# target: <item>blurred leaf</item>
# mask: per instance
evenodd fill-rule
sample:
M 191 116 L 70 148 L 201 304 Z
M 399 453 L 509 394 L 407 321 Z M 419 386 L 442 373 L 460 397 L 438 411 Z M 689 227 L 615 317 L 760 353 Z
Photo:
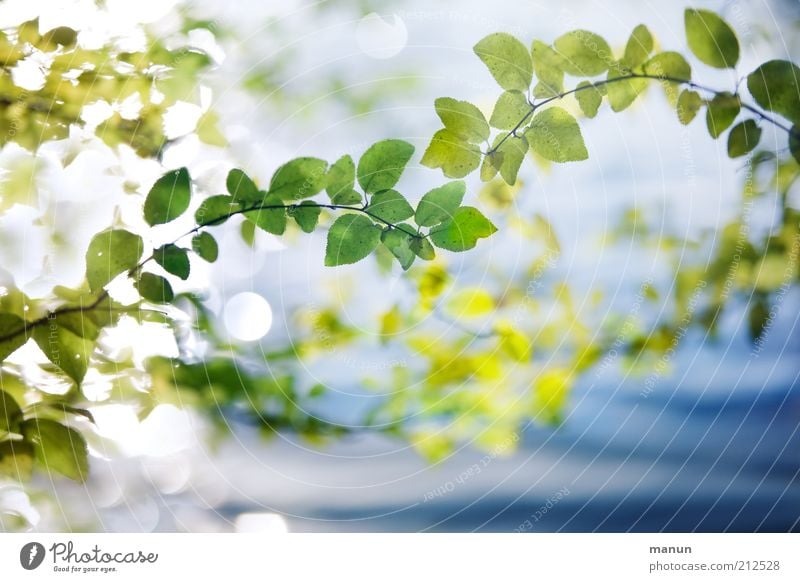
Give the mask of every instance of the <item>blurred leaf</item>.
M 8 440 L 4 442 L 0 442 L 0 476 L 5 476 L 17 480 L 26 480 L 30 478 L 32 472 L 34 452 L 33 446 L 28 442 L 16 440 Z
M 48 419 L 33 419 L 24 422 L 22 428 L 26 441 L 33 444 L 37 460 L 49 471 L 54 471 L 74 480 L 84 482 L 88 476 L 88 450 L 84 438 L 75 430 Z
M 368 218 L 364 216 L 352 214 L 345 214 L 337 219 L 332 225 L 328 233 L 325 261 L 325 266 L 335 266 L 357 262 L 369 255 L 375 248 L 380 240 L 381 229 Z
M 23 319 L 10 313 L 0 313 L 0 338 L 5 338 L 0 340 L 0 363 L 4 360 L 19 348 L 27 342 L 27 335 L 25 332 L 26 324 Z
M 395 139 L 390 139 L 375 143 L 363 154 L 359 161 L 357 171 L 358 181 L 365 193 L 370 194 L 395 187 L 414 152 L 414 146 L 407 142 Z
M 496 81 L 504 90 L 514 90 L 527 91 L 532 81 L 532 65 L 531 56 L 527 49 L 520 41 L 510 34 L 500 32 L 486 36 L 474 46 L 474 52 L 485 64 Z
M 447 310 L 456 317 L 464 317 L 468 318 L 484 316 L 493 312 L 496 307 L 493 297 L 485 289 L 477 288 L 464 288 L 449 297 L 447 304 Z
M 188 170 L 184 167 L 167 173 L 157 180 L 147 195 L 144 205 L 144 216 L 147 223 L 151 226 L 170 222 L 183 214 L 188 208 L 191 197 L 191 181 Z
M 0 435 L 4 432 L 8 433 L 11 432 L 16 433 L 22 420 L 22 412 L 20 407 L 16 401 L 11 395 L 0 389 Z
M 410 244 L 410 249 L 420 258 L 427 261 L 431 261 L 435 259 L 435 250 L 427 238 L 420 238 L 413 238 Z
M 731 131 L 728 137 L 728 155 L 732 158 L 739 157 L 745 155 L 751 151 L 757 146 L 760 139 L 762 130 L 758 126 L 754 120 L 748 119 L 735 126 Z
M 739 60 L 739 44 L 734 31 L 723 19 L 713 12 L 706 10 L 687 9 L 684 14 L 685 28 L 688 44 L 693 53 L 705 64 L 718 68 L 734 68 Z
M 85 339 L 58 325 L 55 320 L 49 320 L 47 325 L 41 325 L 33 330 L 32 337 L 50 361 L 80 385 L 87 371 L 90 357 L 94 350 L 95 341 L 89 339 Z

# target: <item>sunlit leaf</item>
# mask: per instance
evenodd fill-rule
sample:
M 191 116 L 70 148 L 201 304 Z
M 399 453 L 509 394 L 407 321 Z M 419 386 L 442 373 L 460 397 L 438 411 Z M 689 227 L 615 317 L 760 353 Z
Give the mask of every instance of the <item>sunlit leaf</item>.
M 241 205 L 235 201 L 233 197 L 228 195 L 216 195 L 208 198 L 203 201 L 195 213 L 195 220 L 198 225 L 215 225 L 224 223 L 231 215 L 237 212 L 241 209 Z
M 88 476 L 88 450 L 85 439 L 76 431 L 57 422 L 46 419 L 32 419 L 24 422 L 22 428 L 26 440 L 34 445 L 36 459 L 48 470 L 56 472 L 76 481 L 85 481 Z
M 265 231 L 275 235 L 281 235 L 285 232 L 287 224 L 287 210 L 283 205 L 282 199 L 277 196 L 271 194 L 264 199 L 262 207 L 251 211 L 245 212 L 244 215 L 247 220 L 252 222 L 258 227 Z
M 381 240 L 386 247 L 398 261 L 403 269 L 406 270 L 410 267 L 414 260 L 416 255 L 410 247 L 414 239 L 408 232 L 400 228 L 392 228 L 384 231 L 381 236 Z
M 141 237 L 122 229 L 110 229 L 102 232 L 94 236 L 86 253 L 86 275 L 90 288 L 94 291 L 103 287 L 119 274 L 135 267 L 138 263 L 142 255 L 143 245 Z
M 446 129 L 442 129 L 436 132 L 422 158 L 421 163 L 426 166 L 433 168 L 441 168 L 445 176 L 452 178 L 463 178 L 479 167 L 481 160 L 481 154 L 479 149 L 476 145 L 463 141 Z
M 536 75 L 538 82 L 533 91 L 533 96 L 539 98 L 544 98 L 556 96 L 563 91 L 563 86 L 564 72 L 562 68 L 562 58 L 554 51 L 552 47 L 538 40 L 534 40 L 531 48 L 531 52 L 533 63 L 533 69 Z
M 227 190 L 236 201 L 250 203 L 256 203 L 263 198 L 263 194 L 252 180 L 241 169 L 232 169 L 228 174 L 226 180 L 226 186 Z
M 602 102 L 603 95 L 594 85 L 585 81 L 578 84 L 576 89 L 580 89 L 574 95 L 582 111 L 587 117 L 591 118 L 595 117 Z
M 496 307 L 494 300 L 490 293 L 484 289 L 480 288 L 465 288 L 451 295 L 446 304 L 448 311 L 456 317 L 463 317 L 468 318 L 484 316 L 493 312 Z
M 10 313 L 0 313 L 0 362 L 4 361 L 11 354 L 26 343 L 27 339 L 25 331 L 25 323 L 22 319 L 15 315 Z
M 187 250 L 172 244 L 167 244 L 155 250 L 153 255 L 156 262 L 168 272 L 184 280 L 188 279 L 190 272 L 190 261 L 188 255 Z
M 635 27 L 627 42 L 624 54 L 619 63 L 624 67 L 631 69 L 639 66 L 645 62 L 653 50 L 654 46 L 653 38 L 648 28 L 645 25 L 641 24 Z
M 12 396 L 3 390 L 0 390 L 0 434 L 11 432 L 18 432 L 19 425 L 22 420 L 22 412 L 20 406 Z
M 692 121 L 703 104 L 703 100 L 697 92 L 689 90 L 683 90 L 678 98 L 677 107 L 677 112 L 679 120 L 682 124 L 687 125 Z
M 209 233 L 203 232 L 194 236 L 192 240 L 192 248 L 196 254 L 206 261 L 212 263 L 216 261 L 218 257 L 219 251 L 218 245 L 215 238 Z
M 475 247 L 479 239 L 489 237 L 497 231 L 496 227 L 478 210 L 471 207 L 465 206 L 457 209 L 452 219 L 433 229 L 430 234 L 430 239 L 437 247 L 452 251 L 459 252 L 465 251 Z
M 333 202 L 337 204 L 346 204 L 349 202 L 342 202 L 341 197 L 349 195 L 353 190 L 355 182 L 355 165 L 350 155 L 344 155 L 332 165 L 328 171 L 326 191 Z M 361 200 L 361 196 L 356 193 L 358 197 L 357 202 Z
M 560 163 L 587 159 L 588 155 L 579 126 L 575 118 L 563 109 L 556 107 L 552 107 L 542 111 L 534 117 L 530 127 L 525 134 L 532 149 L 538 154 L 551 161 Z
M 141 274 L 136 284 L 136 287 L 142 297 L 148 301 L 162 304 L 171 303 L 174 298 L 174 293 L 170 284 L 164 277 L 146 272 Z
M 32 335 L 37 344 L 52 363 L 63 371 L 78 384 L 81 383 L 88 369 L 90 356 L 94 350 L 94 340 L 83 338 L 58 325 L 56 321 L 49 322 L 34 328 Z
M 389 139 L 372 144 L 359 160 L 357 171 L 358 181 L 365 193 L 371 194 L 392 188 L 396 185 L 414 152 L 414 146 L 402 140 L 394 139 Z
M 320 192 L 326 185 L 328 164 L 323 160 L 311 157 L 302 157 L 291 160 L 277 169 L 270 180 L 269 195 L 281 200 L 299 200 L 313 196 Z
M 17 480 L 26 480 L 30 478 L 32 471 L 34 455 L 34 447 L 29 443 L 24 441 L 14 440 L 8 440 L 4 442 L 0 442 L 0 476 L 5 476 Z
M 606 71 L 614 60 L 609 45 L 601 36 L 586 30 L 575 30 L 562 35 L 554 41 L 553 48 L 562 59 L 562 65 L 565 72 L 571 75 L 580 76 L 596 76 Z
M 191 197 L 191 181 L 188 170 L 183 168 L 169 172 L 157 180 L 147 195 L 144 206 L 144 218 L 150 226 L 169 222 L 181 216 L 188 208 Z
M 389 223 L 394 224 L 409 218 L 414 215 L 414 211 L 406 199 L 398 192 L 390 189 L 376 193 L 372 197 L 367 211 L 372 215 Z
M 685 28 L 688 44 L 693 53 L 705 64 L 718 68 L 734 68 L 739 60 L 739 44 L 734 31 L 723 19 L 713 12 L 706 10 L 687 9 L 684 14 Z
M 527 91 L 532 81 L 532 66 L 531 55 L 523 44 L 513 36 L 507 33 L 499 32 L 485 37 L 474 46 L 474 52 L 485 64 L 496 81 L 504 90 L 514 90 Z
M 738 97 L 726 92 L 718 94 L 708 103 L 706 119 L 708 131 L 711 136 L 715 138 L 719 137 L 724 131 L 730 127 L 740 112 L 740 102 Z
M 488 140 L 490 133 L 490 128 L 482 112 L 474 105 L 468 102 L 445 97 L 435 99 L 435 109 L 446 129 L 450 130 L 453 134 L 466 141 L 476 143 Z
M 303 232 L 310 233 L 314 231 L 317 225 L 321 211 L 321 207 L 312 201 L 303 201 L 300 205 L 290 210 L 290 214 L 294 219 Z

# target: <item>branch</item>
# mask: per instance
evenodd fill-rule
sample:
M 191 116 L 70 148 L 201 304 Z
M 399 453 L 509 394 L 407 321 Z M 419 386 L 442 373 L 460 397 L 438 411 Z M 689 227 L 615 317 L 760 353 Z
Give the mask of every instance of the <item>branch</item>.
M 606 79 L 565 91 L 536 103 L 532 103 L 531 107 L 515 126 L 495 145 L 484 154 L 489 155 L 495 153 L 499 147 L 519 130 L 538 108 L 573 94 L 622 81 L 633 79 L 642 79 L 663 81 L 683 85 L 715 95 L 719 95 L 726 92 L 698 84 L 693 81 L 669 76 L 633 73 L 628 75 Z M 748 103 L 740 101 L 741 107 L 756 115 L 763 120 L 786 132 L 800 140 L 800 133 L 792 127 L 781 122 L 760 109 Z
M 16 331 L 0 336 L 0 343 L 13 339 L 23 334 L 27 337 L 30 330 L 45 324 L 52 319 L 64 314 L 80 312 L 81 313 L 90 312 L 98 308 L 109 296 L 108 291 L 104 289 L 89 305 L 67 306 L 48 311 L 44 316 L 29 322 L 25 321 L 23 327 Z M 297 203 L 293 204 L 256 204 L 249 207 L 237 209 L 215 219 L 200 223 L 188 231 L 173 240 L 171 244 L 175 244 L 180 240 L 210 226 L 221 224 L 231 217 L 253 211 L 275 209 L 284 209 L 288 210 L 302 208 L 302 204 Z M 367 210 L 368 206 L 360 207 L 332 204 L 318 204 L 319 207 L 331 210 L 350 210 L 362 213 L 390 228 L 397 228 L 397 225 L 382 218 Z M 155 259 L 155 252 L 141 261 L 127 272 L 128 277 L 133 277 L 144 265 Z M 428 235 L 403 231 L 414 239 L 425 239 Z

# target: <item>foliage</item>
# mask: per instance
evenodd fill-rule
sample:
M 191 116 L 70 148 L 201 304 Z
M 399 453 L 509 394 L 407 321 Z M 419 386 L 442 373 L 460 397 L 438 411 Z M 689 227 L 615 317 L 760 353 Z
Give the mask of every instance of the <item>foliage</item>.
M 191 314 L 192 326 L 216 348 L 202 363 L 183 358 L 152 358 L 146 365 L 156 400 L 186 402 L 224 418 L 244 408 L 246 419 L 274 430 L 293 430 L 311 437 L 342 435 L 348 430 L 307 413 L 305 403 L 324 396 L 324 386 L 303 393 L 292 361 L 318 353 L 322 339 L 345 346 L 364 339 L 339 319 L 336 306 L 308 315 L 290 349 L 265 356 L 269 371 L 242 363 L 245 358 L 218 335 L 202 300 L 180 290 L 196 259 L 213 263 L 221 251 L 214 229 L 241 215 L 243 240 L 251 243 L 256 229 L 278 236 L 327 231 L 324 264 L 336 268 L 373 256 L 382 265 L 397 261 L 414 290 L 414 307 L 394 305 L 379 320 L 382 342 L 392 341 L 421 362 L 421 377 L 412 380 L 410 369 L 397 366 L 382 380 L 389 393 L 364 424 L 409 439 L 431 458 L 446 453 L 449 440 L 467 436 L 480 425 L 482 444 L 490 446 L 532 419 L 548 423 L 559 422 L 577 376 L 599 363 L 610 345 L 605 322 L 584 324 L 568 287 L 560 281 L 546 282 L 559 315 L 522 325 L 514 310 L 530 315 L 541 307 L 525 289 L 526 281 L 559 257 L 560 247 L 555 231 L 543 216 L 521 219 L 515 224 L 541 251 L 522 280 L 491 287 L 456 289 L 446 302 L 443 294 L 454 284 L 436 251 L 465 252 L 496 233 L 499 227 L 470 202 L 464 178 L 475 172 L 487 186 L 480 196 L 505 210 L 519 187 L 518 172 L 527 158 L 560 164 L 585 160 L 590 156 L 569 100 L 588 118 L 597 116 L 606 102 L 614 113 L 628 109 L 654 81 L 663 88 L 680 124 L 690 124 L 703 110 L 711 138 L 726 136 L 728 156 L 776 168 L 767 189 L 782 193 L 782 221 L 760 241 L 740 245 L 735 233 L 742 220 L 728 225 L 710 269 L 680 271 L 675 296 L 677 319 L 656 322 L 657 333 L 637 327 L 624 337 L 625 354 L 638 363 L 663 354 L 682 331 L 679 316 L 701 278 L 708 294 L 698 321 L 712 331 L 732 293 L 725 286 L 737 250 L 736 290 L 757 295 L 749 314 L 752 339 L 757 340 L 769 326 L 771 296 L 782 287 L 787 272 L 797 281 L 797 260 L 792 251 L 800 220 L 787 203 L 788 188 L 797 178 L 800 159 L 800 69 L 783 59 L 766 62 L 747 76 L 748 98 L 736 88 L 716 90 L 694 82 L 690 62 L 677 51 L 654 52 L 657 43 L 645 25 L 635 27 L 618 57 L 601 36 L 586 30 L 567 31 L 549 44 L 535 39 L 529 46 L 506 32 L 493 33 L 475 44 L 474 52 L 500 87 L 490 116 L 468 101 L 444 96 L 433 103 L 441 124 L 419 161 L 450 179 L 426 193 L 409 195 L 402 178 L 416 151 L 412 144 L 399 139 L 381 139 L 359 155 L 346 154 L 332 162 L 306 154 L 283 163 L 263 185 L 244 169 L 234 168 L 226 176 L 226 193 L 208 193 L 186 168 L 167 168 L 142 197 L 139 225 L 116 220 L 93 236 L 85 256 L 85 282 L 75 289 L 60 289 L 45 300 L 32 300 L 15 288 L 0 298 L 0 456 L 0 473 L 19 480 L 29 477 L 34 459 L 43 467 L 81 482 L 89 471 L 87 444 L 79 429 L 91 420 L 81 388 L 89 370 L 119 374 L 120 362 L 111 362 L 98 339 L 125 318 L 161 322 L 177 328 L 177 312 Z M 1 34 L 0 135 L 35 152 L 44 142 L 66 138 L 70 126 L 84 124 L 81 108 L 97 101 L 121 102 L 136 94 L 143 104 L 133 119 L 115 114 L 94 129 L 109 146 L 127 145 L 144 158 L 158 159 L 170 142 L 163 132 L 163 113 L 175 103 L 194 99 L 200 74 L 213 65 L 209 56 L 191 47 L 172 49 L 153 39 L 146 51 L 126 54 L 112 45 L 91 51 L 78 45 L 75 32 L 63 27 L 42 33 L 34 20 Z M 734 30 L 712 11 L 688 9 L 685 14 L 686 44 L 702 65 L 731 69 L 739 62 L 740 48 Z M 65 394 L 53 395 L 27 384 L 10 357 L 31 339 L 37 344 L 55 372 L 70 386 Z M 34 92 L 15 85 L 11 72 L 17 63 L 38 53 L 55 54 L 42 87 Z M 419 412 L 455 425 L 448 437 L 404 422 Z M 768 125 L 788 139 L 788 154 L 756 150 Z M 409 331 L 431 316 L 453 324 L 456 336 L 443 339 L 427 330 Z M 167 243 L 152 235 L 160 226 L 176 221 L 192 222 L 184 234 Z M 110 289 L 122 283 L 139 293 L 130 305 L 115 299 Z M 219 146 L 210 111 L 198 130 Z M 524 373 L 519 384 L 507 381 L 519 369 Z

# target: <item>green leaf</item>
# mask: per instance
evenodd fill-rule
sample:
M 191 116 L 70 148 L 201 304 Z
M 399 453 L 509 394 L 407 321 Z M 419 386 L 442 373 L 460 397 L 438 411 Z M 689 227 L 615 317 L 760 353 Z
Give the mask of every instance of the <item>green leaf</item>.
M 551 107 L 536 115 L 526 133 L 532 149 L 538 154 L 551 161 L 560 163 L 584 160 L 589 157 L 577 122 L 574 117 L 563 109 L 556 107 Z
M 58 325 L 56 321 L 49 320 L 46 325 L 41 325 L 34 329 L 32 335 L 37 344 L 52 363 L 63 371 L 79 385 L 87 372 L 89 359 L 94 349 L 94 341 L 90 339 L 85 339 Z
M 728 137 L 728 153 L 729 157 L 734 158 L 745 155 L 754 149 L 758 145 L 762 131 L 753 119 L 748 119 L 735 126 L 731 131 Z
M 677 104 L 677 111 L 679 120 L 682 124 L 687 125 L 692 121 L 703 104 L 703 100 L 698 93 L 687 89 L 681 92 Z
M 376 193 L 371 198 L 368 210 L 371 214 L 389 223 L 394 224 L 409 218 L 414 215 L 414 211 L 406 199 L 399 193 L 391 189 Z
M 511 136 L 497 147 L 496 151 L 492 156 L 493 162 L 496 166 L 503 179 L 507 184 L 512 185 L 516 183 L 517 175 L 523 161 L 529 149 L 529 143 L 526 137 L 517 137 Z M 494 145 L 499 143 L 501 136 L 499 136 Z
M 645 73 L 660 77 L 673 79 L 681 81 L 689 81 L 691 78 L 691 68 L 689 64 L 683 56 L 677 52 L 667 51 L 655 55 L 645 63 L 644 68 Z
M 299 206 L 292 208 L 289 212 L 303 232 L 309 233 L 313 232 L 317 225 L 321 211 L 320 206 L 312 201 L 303 201 Z
M 496 227 L 476 208 L 465 206 L 456 210 L 453 219 L 433 229 L 430 234 L 430 239 L 437 247 L 456 252 L 461 252 L 474 248 L 479 239 L 489 237 L 497 231 Z
M 402 140 L 394 139 L 389 139 L 375 143 L 363 154 L 358 163 L 357 172 L 358 181 L 365 193 L 371 194 L 392 188 L 396 185 L 415 150 L 414 146 Z
M 575 89 L 581 89 L 574 94 L 577 101 L 582 111 L 587 117 L 591 118 L 595 117 L 602 102 L 602 93 L 591 83 L 583 80 Z
M 611 50 L 607 42 L 597 34 L 584 30 L 576 30 L 564 34 L 554 41 L 553 48 L 562 59 L 562 67 L 566 73 L 576 76 L 596 76 L 606 71 L 614 60 Z
M 647 87 L 647 80 L 638 78 L 633 78 L 614 81 L 606 84 L 608 99 L 610 106 L 614 112 L 619 112 L 629 107 L 636 99 Z M 612 67 L 607 75 L 607 79 L 616 79 L 623 78 L 629 74 L 626 71 L 617 67 Z
M 251 247 L 255 246 L 255 235 L 256 233 L 255 228 L 256 228 L 254 223 L 248 220 L 244 220 L 240 226 L 240 235 L 243 241 L 247 245 Z
M 216 195 L 208 198 L 201 203 L 195 214 L 195 220 L 198 225 L 215 225 L 224 223 L 229 217 L 233 213 L 237 212 L 241 209 L 241 205 L 235 201 L 233 197 L 228 195 Z
M 323 190 L 327 182 L 327 161 L 311 157 L 301 157 L 290 161 L 278 168 L 271 178 L 268 195 L 281 200 L 298 200 L 314 196 Z
M 350 206 L 363 204 L 363 197 L 357 190 L 353 189 L 354 190 L 344 191 L 336 195 L 332 198 L 332 202 L 337 205 Z
M 427 261 L 435 260 L 435 250 L 427 238 L 418 237 L 412 239 L 410 246 L 411 250 L 420 258 Z
M 192 242 L 192 248 L 197 255 L 206 261 L 212 263 L 216 261 L 218 257 L 219 251 L 218 245 L 216 240 L 210 233 L 202 232 L 193 237 Z
M 0 313 L 0 338 L 6 339 L 0 339 L 0 363 L 4 360 L 19 348 L 27 342 L 27 335 L 25 331 L 26 325 L 24 320 L 13 314 L 9 313 Z
M 353 214 L 345 214 L 337 219 L 332 225 L 328 233 L 325 261 L 325 266 L 334 266 L 355 263 L 369 255 L 375 248 L 380 240 L 382 229 L 365 216 Z
M 177 218 L 187 210 L 191 197 L 191 181 L 188 170 L 184 167 L 167 173 L 157 180 L 147 195 L 144 205 L 144 216 L 147 223 L 152 226 L 169 222 Z
M 174 297 L 174 293 L 170 284 L 165 278 L 155 274 L 146 272 L 141 274 L 136 284 L 137 289 L 142 297 L 148 301 L 155 303 L 165 304 L 173 302 Z
M 226 183 L 227 190 L 236 201 L 252 203 L 257 202 L 263 198 L 263 194 L 252 180 L 240 169 L 232 169 L 227 176 Z
M 57 422 L 46 419 L 33 419 L 24 422 L 22 428 L 26 440 L 33 444 L 36 457 L 41 464 L 49 471 L 55 471 L 71 479 L 82 482 L 88 477 L 88 450 L 85 439 L 76 431 Z
M 337 201 L 337 198 L 348 195 L 353 192 L 355 181 L 355 165 L 350 155 L 344 155 L 331 166 L 328 172 L 326 190 L 331 200 L 337 204 L 346 204 L 346 202 Z M 358 194 L 358 200 L 356 203 L 362 199 Z
M 86 276 L 91 290 L 95 291 L 103 287 L 118 275 L 135 267 L 141 258 L 143 247 L 142 240 L 139 236 L 122 229 L 113 229 L 104 231 L 95 235 L 90 244 L 86 253 Z
M 26 480 L 30 478 L 32 472 L 34 452 L 33 446 L 28 442 L 16 440 L 9 440 L 4 442 L 0 443 L 0 474 L 16 480 Z
M 190 263 L 187 250 L 172 244 L 167 244 L 154 251 L 154 258 L 157 263 L 168 272 L 184 280 L 188 279 L 190 272 Z
M 11 395 L 0 389 L 0 436 L 4 436 L 1 434 L 11 432 L 16 433 L 22 420 L 22 412 L 20 407 L 16 401 Z
M 713 12 L 706 10 L 687 9 L 684 15 L 686 35 L 689 47 L 698 59 L 708 65 L 718 68 L 734 68 L 739 60 L 739 44 L 735 32 L 726 22 Z
M 381 236 L 381 240 L 386 247 L 397 259 L 404 271 L 407 270 L 413 264 L 416 255 L 410 246 L 415 238 L 400 228 L 391 228 L 384 231 Z
M 713 138 L 719 137 L 726 129 L 730 127 L 740 112 L 740 101 L 738 97 L 730 93 L 726 92 L 716 95 L 707 105 L 707 113 L 706 118 L 708 131 Z
M 421 163 L 429 168 L 441 168 L 445 176 L 452 178 L 462 178 L 479 167 L 481 160 L 481 154 L 479 149 L 476 145 L 463 141 L 446 129 L 437 131 L 422 158 Z
M 466 184 L 462 181 L 453 181 L 431 190 L 423 196 L 418 205 L 415 215 L 415 222 L 420 226 L 431 227 L 451 219 L 457 209 L 461 204 L 466 191 Z
M 285 232 L 287 223 L 287 209 L 283 206 L 283 199 L 271 194 L 262 202 L 264 207 L 243 213 L 246 219 L 253 222 L 255 225 L 265 231 L 275 235 L 281 235 Z M 278 208 L 265 208 L 268 206 L 275 206 Z
M 544 98 L 556 96 L 563 91 L 563 86 L 564 72 L 562 68 L 562 59 L 550 46 L 538 40 L 534 40 L 531 48 L 531 52 L 533 63 L 533 69 L 536 75 L 538 82 L 533 91 L 533 96 L 539 98 Z
M 442 97 L 435 100 L 435 107 L 437 114 L 446 128 L 463 140 L 474 143 L 482 142 L 488 139 L 490 134 L 490 128 L 482 112 L 474 105 L 466 101 L 460 101 L 446 97 Z
M 748 89 L 758 104 L 765 109 L 778 113 L 796 124 L 800 124 L 800 68 L 792 62 L 781 60 L 773 60 L 763 64 L 750 74 L 747 79 Z
M 532 66 L 531 55 L 523 44 L 513 36 L 507 33 L 498 32 L 488 35 L 476 44 L 473 49 L 476 55 L 483 61 L 498 84 L 505 90 L 514 90 L 527 91 L 532 81 Z
M 480 179 L 484 182 L 489 182 L 496 176 L 502 163 L 502 154 L 496 151 L 492 151 L 486 155 L 485 155 L 481 164 L 480 173 Z M 494 141 L 497 143 L 498 139 Z
M 800 128 L 796 125 L 793 126 L 789 135 L 789 148 L 790 152 L 796 161 L 800 164 Z
M 654 43 L 653 38 L 648 28 L 644 25 L 640 23 L 633 31 L 627 42 L 624 55 L 620 61 L 620 66 L 630 69 L 637 67 L 644 63 L 654 48 Z
M 523 93 L 519 91 L 507 91 L 502 93 L 495 106 L 489 123 L 493 127 L 504 130 L 511 130 L 529 114 L 531 107 Z

